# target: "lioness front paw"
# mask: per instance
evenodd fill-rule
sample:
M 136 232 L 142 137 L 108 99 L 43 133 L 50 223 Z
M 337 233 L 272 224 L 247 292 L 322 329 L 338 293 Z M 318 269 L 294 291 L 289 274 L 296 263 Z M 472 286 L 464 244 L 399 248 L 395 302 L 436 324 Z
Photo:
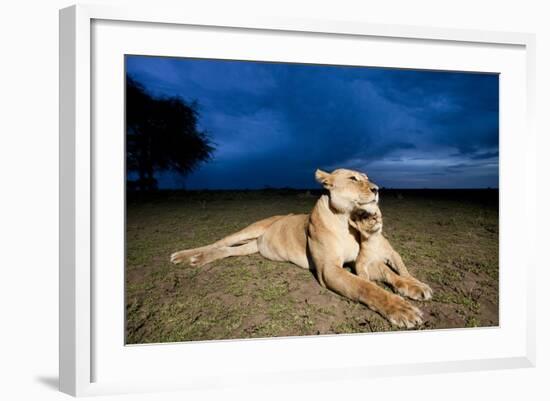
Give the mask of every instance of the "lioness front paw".
M 415 279 L 402 279 L 397 283 L 396 288 L 397 292 L 402 295 L 415 300 L 428 300 L 432 298 L 433 294 L 433 290 L 426 284 L 419 281 Z
M 387 319 L 393 324 L 399 327 L 413 328 L 418 325 L 422 324 L 422 318 L 423 314 L 418 308 L 402 299 L 396 296 L 396 298 L 387 309 L 384 314 Z

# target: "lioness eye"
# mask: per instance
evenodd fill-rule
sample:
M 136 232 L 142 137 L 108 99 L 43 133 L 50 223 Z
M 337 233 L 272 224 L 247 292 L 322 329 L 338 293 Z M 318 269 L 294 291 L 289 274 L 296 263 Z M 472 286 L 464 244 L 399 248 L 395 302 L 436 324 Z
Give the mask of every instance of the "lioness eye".
M 352 180 L 354 181 L 358 181 L 358 180 L 355 176 L 352 176 L 348 178 Z

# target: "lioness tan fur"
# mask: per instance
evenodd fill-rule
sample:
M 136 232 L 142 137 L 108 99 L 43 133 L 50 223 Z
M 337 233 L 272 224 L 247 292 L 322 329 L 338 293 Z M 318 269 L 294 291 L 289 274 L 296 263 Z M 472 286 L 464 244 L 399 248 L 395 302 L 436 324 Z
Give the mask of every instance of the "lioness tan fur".
M 408 271 L 400 256 L 394 249 L 382 233 L 383 222 L 381 212 L 377 204 L 372 204 L 352 212 L 350 224 L 359 231 L 361 238 L 360 250 L 355 265 L 356 273 L 367 280 L 373 280 L 385 282 L 401 295 L 418 300 L 427 300 L 432 298 L 432 291 L 430 287 L 413 277 Z M 416 324 L 421 322 L 421 312 L 409 303 L 406 308 L 404 300 L 399 301 L 395 298 L 382 296 L 376 301 L 372 301 L 375 306 L 371 306 L 394 324 L 412 327 Z
M 397 295 L 389 293 L 365 278 L 353 274 L 342 268 L 345 263 L 355 261 L 359 252 L 359 236 L 356 230 L 350 226 L 350 216 L 353 210 L 378 202 L 378 187 L 368 179 L 366 175 L 353 170 L 337 169 L 330 174 L 318 169 L 315 174 L 316 179 L 330 193 L 320 197 L 310 214 L 274 216 L 257 222 L 212 244 L 197 248 L 176 252 L 171 255 L 171 262 L 176 263 L 188 263 L 194 266 L 199 266 L 226 257 L 252 254 L 258 252 L 269 260 L 291 262 L 303 268 L 307 268 L 314 271 L 320 284 L 343 296 L 362 303 L 378 311 L 378 300 L 383 299 L 390 305 L 394 305 L 393 320 L 398 326 L 409 326 L 420 321 L 417 310 Z

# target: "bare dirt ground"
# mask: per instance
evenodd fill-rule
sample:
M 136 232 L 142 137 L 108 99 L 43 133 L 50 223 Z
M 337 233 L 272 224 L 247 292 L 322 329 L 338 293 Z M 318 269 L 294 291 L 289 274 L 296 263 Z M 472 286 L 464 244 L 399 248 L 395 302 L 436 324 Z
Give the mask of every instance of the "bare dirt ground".
M 321 193 L 287 190 L 229 192 L 162 192 L 145 196 L 129 195 L 127 209 L 126 322 L 126 342 L 130 344 L 186 341 L 388 331 L 397 329 L 376 313 L 364 306 L 341 297 L 320 286 L 312 274 L 289 263 L 271 262 L 257 255 L 224 259 L 200 268 L 170 264 L 169 257 L 172 252 L 207 244 L 263 218 L 278 214 L 308 213 Z M 424 311 L 425 321 L 419 330 L 447 328 L 493 326 L 498 325 L 498 192 L 494 190 L 382 190 L 380 203 L 384 216 L 384 232 L 396 250 L 401 254 L 411 273 L 430 285 L 434 291 L 434 299 L 426 302 L 412 302 Z

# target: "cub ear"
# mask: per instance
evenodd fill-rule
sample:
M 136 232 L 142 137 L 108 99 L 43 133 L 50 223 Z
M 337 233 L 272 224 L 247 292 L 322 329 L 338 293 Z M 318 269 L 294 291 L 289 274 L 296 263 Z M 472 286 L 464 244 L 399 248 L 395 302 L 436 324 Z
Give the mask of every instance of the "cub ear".
M 331 174 L 328 173 L 319 169 L 317 169 L 315 173 L 315 175 L 316 181 L 323 185 L 326 188 L 330 188 L 332 187 L 332 183 Z

